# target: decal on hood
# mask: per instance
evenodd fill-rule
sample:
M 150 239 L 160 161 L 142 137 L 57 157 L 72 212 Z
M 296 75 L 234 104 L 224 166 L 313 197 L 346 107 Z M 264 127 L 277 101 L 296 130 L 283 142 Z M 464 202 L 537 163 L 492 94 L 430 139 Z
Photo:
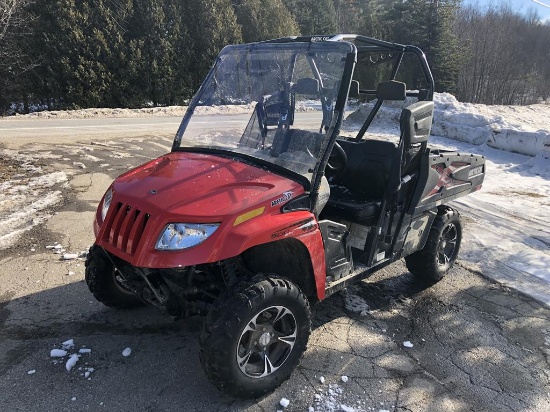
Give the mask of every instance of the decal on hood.
M 271 207 L 273 207 L 281 204 L 286 202 L 292 198 L 292 192 L 290 191 L 288 192 L 284 192 L 281 197 L 271 202 Z

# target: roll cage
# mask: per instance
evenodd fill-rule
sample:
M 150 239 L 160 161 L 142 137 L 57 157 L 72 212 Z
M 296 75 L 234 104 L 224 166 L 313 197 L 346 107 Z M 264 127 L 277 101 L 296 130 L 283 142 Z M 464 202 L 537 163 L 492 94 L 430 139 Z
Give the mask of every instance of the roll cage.
M 229 47 L 243 47 L 251 49 L 261 49 L 263 45 L 278 44 L 290 44 L 311 45 L 324 42 L 344 42 L 352 46 L 345 59 L 344 68 L 338 81 L 339 85 L 335 103 L 321 93 L 322 120 L 319 132 L 325 135 L 319 151 L 317 161 L 314 168 L 310 169 L 311 177 L 306 179 L 298 174 L 294 173 L 294 179 L 301 182 L 309 193 L 304 197 L 295 199 L 286 205 L 284 211 L 301 210 L 314 210 L 327 163 L 340 132 L 344 111 L 348 98 L 359 98 L 367 100 L 377 99 L 353 141 L 360 141 L 368 130 L 385 100 L 404 100 L 409 96 L 421 101 L 433 101 L 434 80 L 425 55 L 419 47 L 388 42 L 360 35 L 340 34 L 325 36 L 303 36 L 282 38 L 249 44 Z M 192 100 L 188 110 L 176 134 L 172 150 L 194 150 L 187 147 L 181 147 L 182 137 L 196 108 L 207 91 L 205 86 L 212 81 L 219 58 Z M 268 125 L 286 123 L 287 127 L 293 121 L 294 111 L 292 98 L 282 99 L 278 103 L 279 116 L 273 116 L 264 109 L 255 108 L 256 116 L 265 118 L 264 123 L 258 121 L 261 130 Z M 416 59 L 417 67 L 413 74 L 409 70 L 409 77 L 414 79 L 413 84 L 423 84 L 414 91 L 408 90 L 403 82 L 397 81 L 405 56 L 412 56 Z M 366 82 L 370 87 L 360 88 L 360 71 L 362 67 L 376 67 L 383 63 L 389 64 L 389 70 L 379 70 L 374 78 Z M 314 60 L 308 59 L 311 70 L 319 83 L 319 87 L 323 88 L 323 79 Z M 297 60 L 294 56 L 287 69 L 291 76 Z M 291 96 L 290 90 L 281 91 L 281 96 Z M 383 74 L 385 80 L 380 79 Z M 302 85 L 307 89 L 309 85 Z

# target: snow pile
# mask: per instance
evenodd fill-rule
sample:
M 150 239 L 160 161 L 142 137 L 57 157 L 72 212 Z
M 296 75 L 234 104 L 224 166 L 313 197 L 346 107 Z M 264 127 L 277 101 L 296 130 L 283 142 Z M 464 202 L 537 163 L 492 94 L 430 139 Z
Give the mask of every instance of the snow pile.
M 177 117 L 182 117 L 187 110 L 187 106 L 169 106 L 167 107 L 160 107 L 136 109 L 106 108 L 96 108 L 60 111 L 46 111 L 36 112 L 24 115 L 17 114 L 14 116 L 4 118 L 4 120 L 27 118 L 48 119 L 77 119 L 100 118 L 126 118 L 158 116 Z
M 490 106 L 458 102 L 454 96 L 446 93 L 438 94 L 436 93 L 434 97 L 435 106 L 434 123 L 431 134 L 478 145 L 485 144 L 491 147 L 532 156 L 540 155 L 550 159 L 550 107 L 546 105 L 532 105 L 525 108 L 520 108 L 513 106 Z M 539 129 L 534 126 L 532 117 L 537 117 L 539 124 L 548 124 L 547 128 Z
M 104 118 L 122 118 L 159 117 L 183 117 L 187 110 L 188 106 L 170 106 L 166 107 L 160 107 L 136 109 L 130 109 L 116 108 L 112 109 L 106 108 L 96 108 L 61 111 L 46 111 L 36 112 L 24 115 L 17 114 L 3 119 L 4 120 L 27 118 L 30 119 L 81 119 Z M 241 105 L 203 106 L 196 107 L 195 114 L 200 115 L 229 115 L 250 113 L 254 110 L 255 104 Z M 313 110 L 311 107 L 301 106 L 296 109 L 302 111 Z
M 432 135 L 445 137 L 451 139 L 476 145 L 486 144 L 491 147 L 532 156 L 541 155 L 546 158 L 550 158 L 550 105 L 538 104 L 524 107 L 514 106 L 491 106 L 459 102 L 455 97 L 447 93 L 434 93 L 434 100 L 435 109 Z M 372 125 L 374 129 L 391 126 L 397 128 L 402 109 L 417 99 L 409 98 L 403 102 L 385 102 L 379 111 Z M 374 101 L 362 105 L 347 117 L 343 126 L 348 129 L 357 130 L 362 124 L 373 107 Z

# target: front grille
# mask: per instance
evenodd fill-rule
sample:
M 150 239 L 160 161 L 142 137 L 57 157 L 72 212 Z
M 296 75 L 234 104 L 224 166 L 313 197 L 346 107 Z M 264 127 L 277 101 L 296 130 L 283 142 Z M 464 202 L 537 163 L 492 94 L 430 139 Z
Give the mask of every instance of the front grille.
M 120 250 L 132 256 L 136 251 L 143 234 L 148 221 L 150 217 L 150 215 L 125 203 L 117 203 L 115 210 L 113 210 L 114 217 L 110 218 L 111 225 L 104 231 L 105 240 L 110 244 Z

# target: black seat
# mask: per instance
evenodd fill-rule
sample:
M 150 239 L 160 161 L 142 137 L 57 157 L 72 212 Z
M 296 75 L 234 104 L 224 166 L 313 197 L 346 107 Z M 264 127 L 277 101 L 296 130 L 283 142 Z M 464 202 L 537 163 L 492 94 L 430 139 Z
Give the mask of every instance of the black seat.
M 362 199 L 350 192 L 347 188 L 340 186 L 331 186 L 330 191 L 330 197 L 323 210 L 322 215 L 324 219 L 341 219 L 357 223 L 368 224 L 373 223 L 379 215 L 381 201 Z
M 420 101 L 403 109 L 400 119 L 401 140 L 402 150 L 398 151 L 396 145 L 390 142 L 374 140 L 358 141 L 360 142 L 338 141 L 347 154 L 347 163 L 344 171 L 338 178 L 337 187 L 331 187 L 331 194 L 322 214 L 326 218 L 343 219 L 362 224 L 373 224 L 379 216 L 381 204 L 387 189 L 399 189 L 402 176 L 409 176 L 408 182 L 419 170 L 422 157 L 426 151 L 433 115 L 433 101 Z
M 362 142 L 338 141 L 346 153 L 348 158 L 345 170 L 339 175 L 336 183 L 331 188 L 331 194 L 322 214 L 324 218 L 342 219 L 363 224 L 373 224 L 379 216 L 381 202 L 384 196 L 389 180 L 392 167 L 394 163 L 397 148 L 395 144 L 391 142 L 372 140 L 360 141 Z

